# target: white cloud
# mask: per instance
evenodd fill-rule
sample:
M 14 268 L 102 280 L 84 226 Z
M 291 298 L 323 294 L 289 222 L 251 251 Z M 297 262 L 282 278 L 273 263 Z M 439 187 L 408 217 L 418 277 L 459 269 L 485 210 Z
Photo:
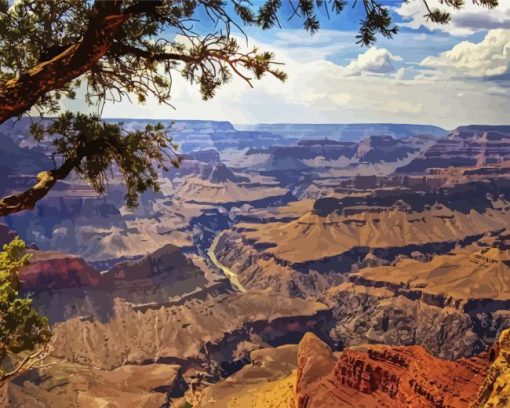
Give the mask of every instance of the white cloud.
M 401 57 L 394 55 L 386 49 L 373 47 L 368 49 L 365 53 L 359 55 L 358 58 L 345 67 L 345 76 L 358 76 L 364 73 L 386 74 L 394 72 L 397 70 L 392 62 L 402 61 Z
M 471 123 L 499 123 L 507 121 L 507 108 L 510 104 L 509 90 L 492 81 L 467 81 L 457 76 L 440 74 L 449 68 L 438 63 L 424 67 L 421 76 L 408 75 L 411 69 L 402 58 L 385 49 L 371 49 L 356 57 L 352 62 L 341 65 L 319 58 L 315 52 L 308 56 L 304 52 L 297 55 L 295 49 L 260 43 L 250 40 L 250 45 L 261 49 L 275 52 L 279 61 L 285 62 L 284 68 L 290 76 L 284 85 L 270 76 L 254 83 L 255 89 L 248 88 L 243 80 L 236 79 L 219 89 L 216 97 L 210 102 L 201 101 L 198 89 L 187 84 L 181 77 L 175 76 L 172 102 L 177 110 L 159 105 L 152 98 L 144 105 L 130 104 L 126 102 L 105 106 L 104 117 L 159 118 L 227 120 L 236 123 L 286 122 L 296 123 L 319 122 L 347 123 L 358 122 L 384 122 L 437 124 L 449 128 Z M 498 56 L 505 55 L 502 47 L 495 47 Z M 457 99 L 462 95 L 462 109 L 458 108 Z M 396 68 L 398 62 L 406 68 Z M 435 58 L 444 58 L 442 54 Z
M 452 49 L 442 53 L 436 57 L 428 57 L 423 60 L 421 65 L 425 67 L 433 68 L 446 75 L 455 76 L 466 78 L 483 78 L 500 77 L 506 74 L 510 73 L 510 30 L 497 29 L 489 31 L 481 42 L 475 43 L 468 41 L 463 41 L 453 47 Z
M 350 94 L 343 92 L 344 93 L 340 93 L 332 94 L 330 97 L 334 103 L 341 106 L 346 105 L 352 100 L 352 98 Z
M 475 4 L 470 0 L 465 1 L 465 5 L 462 9 L 457 11 L 445 6 L 438 0 L 428 0 L 431 9 L 436 8 L 451 12 L 452 19 L 450 23 L 443 25 L 431 22 L 427 20 L 423 2 L 422 0 L 410 0 L 393 10 L 398 14 L 406 21 L 402 25 L 410 28 L 417 29 L 421 27 L 425 27 L 431 30 L 439 30 L 455 36 L 468 36 L 478 32 L 482 32 L 490 29 L 503 28 L 510 28 L 510 3 L 506 0 L 500 1 L 500 5 L 493 9 L 489 9 Z
M 396 71 L 394 75 L 394 78 L 400 80 L 404 79 L 408 70 L 405 69 L 407 68 L 402 67 Z

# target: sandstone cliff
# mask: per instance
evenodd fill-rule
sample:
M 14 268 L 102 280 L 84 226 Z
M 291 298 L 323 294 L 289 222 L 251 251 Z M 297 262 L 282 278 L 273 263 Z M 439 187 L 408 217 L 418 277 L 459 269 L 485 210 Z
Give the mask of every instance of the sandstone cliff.
M 497 356 L 490 369 L 480 391 L 478 397 L 471 407 L 474 408 L 504 408 L 510 406 L 510 329 L 502 332 L 498 343 L 494 349 L 494 356 Z
M 379 345 L 366 345 L 348 348 L 341 352 L 332 353 L 331 349 L 314 334 L 306 333 L 297 346 L 288 346 L 256 350 L 251 353 L 251 362 L 229 378 L 214 384 L 200 381 L 180 399 L 174 401 L 177 407 L 184 407 L 186 401 L 196 407 L 233 408 L 247 407 L 258 408 L 371 408 L 375 407 L 394 408 L 468 408 L 476 398 L 480 385 L 494 382 L 494 376 L 489 375 L 484 381 L 494 353 L 484 353 L 470 359 L 444 360 L 434 357 L 422 347 L 394 347 Z M 498 405 L 487 405 L 487 407 L 506 407 L 503 401 Z M 502 377 L 497 385 L 505 386 Z
M 296 408 L 332 407 L 370 407 L 455 408 L 467 407 L 474 398 L 490 364 L 487 355 L 474 358 L 455 361 L 448 361 L 435 358 L 421 347 L 393 347 L 373 345 L 347 349 L 335 360 L 318 338 L 309 335 L 300 343 L 296 387 Z

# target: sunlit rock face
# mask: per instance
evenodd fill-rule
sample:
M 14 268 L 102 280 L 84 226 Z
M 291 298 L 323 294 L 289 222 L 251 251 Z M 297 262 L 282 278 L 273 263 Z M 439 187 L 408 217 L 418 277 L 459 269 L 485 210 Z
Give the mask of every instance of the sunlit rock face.
M 501 333 L 500 338 L 491 351 L 491 356 L 494 360 L 489 370 L 486 378 L 481 387 L 478 397 L 472 405 L 473 408 L 503 408 L 509 406 L 510 402 L 510 330 L 506 330 Z
M 326 345 L 313 335 L 306 335 L 299 345 L 295 404 L 296 408 L 309 408 L 323 406 L 343 406 L 347 407 L 362 406 L 396 407 L 394 406 L 433 408 L 457 408 L 466 407 L 474 399 L 490 365 L 488 355 L 454 361 L 442 360 L 434 357 L 422 347 L 394 347 L 374 345 L 360 346 L 344 350 L 340 357 L 334 358 Z

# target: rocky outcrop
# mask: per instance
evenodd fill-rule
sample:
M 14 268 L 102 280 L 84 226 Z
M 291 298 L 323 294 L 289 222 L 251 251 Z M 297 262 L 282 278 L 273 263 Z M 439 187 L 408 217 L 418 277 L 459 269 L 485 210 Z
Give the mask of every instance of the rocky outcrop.
M 400 173 L 424 173 L 428 172 L 432 169 L 452 167 L 476 167 L 501 163 L 506 160 L 510 159 L 510 126 L 494 126 L 474 125 L 472 126 L 463 126 L 458 128 L 449 134 L 448 138 L 439 140 L 419 157 L 397 170 Z
M 30 263 L 21 269 L 20 276 L 24 291 L 31 291 L 36 292 L 48 290 L 69 289 L 86 287 L 93 288 L 99 286 L 101 279 L 100 274 L 80 257 L 72 255 L 55 252 L 29 251 L 31 256 Z
M 483 353 L 475 357 L 452 360 L 443 360 L 432 356 L 425 348 L 417 346 L 395 347 L 369 344 L 348 348 L 335 353 L 313 333 L 306 333 L 297 346 L 283 346 L 273 349 L 262 349 L 251 352 L 251 362 L 227 379 L 211 384 L 206 381 L 196 381 L 194 390 L 188 391 L 183 398 L 175 401 L 178 407 L 187 402 L 193 406 L 219 408 L 230 406 L 261 408 L 310 408 L 321 407 L 356 408 L 360 407 L 407 408 L 457 408 L 506 407 L 503 376 L 508 364 L 501 365 L 499 358 L 486 376 L 492 361 L 496 358 L 498 346 L 494 346 L 490 353 Z M 488 386 L 491 393 L 496 378 L 499 387 L 496 391 L 499 405 L 481 405 L 477 395 L 478 389 L 483 382 L 482 391 Z M 479 395 L 487 399 L 487 391 Z
M 208 181 L 212 183 L 224 183 L 229 181 L 236 183 L 245 183 L 251 180 L 247 177 L 235 175 L 224 163 L 220 163 L 210 167 L 205 167 L 202 172 L 200 176 L 203 179 Z
M 403 346 L 422 345 L 434 355 L 441 358 L 452 359 L 473 356 L 487 349 L 496 340 L 500 330 L 510 326 L 510 311 L 506 308 L 480 308 L 470 311 L 434 303 L 428 299 L 396 293 L 386 288 L 348 282 L 327 291 L 320 299 L 332 309 L 335 324 L 330 333 L 331 340 L 345 346 L 353 346 L 365 343 L 376 343 Z
M 335 365 L 335 359 L 330 348 L 312 333 L 307 333 L 303 338 L 299 344 L 297 358 L 297 379 L 296 383 L 297 407 L 307 407 L 309 397 L 306 390 L 317 380 L 329 374 Z
M 296 395 L 296 408 L 309 408 L 322 406 L 349 407 L 374 406 L 385 407 L 456 408 L 467 407 L 475 397 L 479 386 L 482 382 L 490 363 L 486 355 L 469 359 L 462 359 L 455 361 L 441 360 L 432 356 L 423 347 L 394 347 L 370 345 L 345 350 L 335 362 L 331 353 L 319 339 L 312 335 L 304 337 L 306 341 L 300 343 L 298 355 L 307 356 L 298 360 Z M 314 368 L 313 376 L 308 373 L 309 366 Z
M 36 369 L 26 373 L 0 386 L 0 406 L 16 408 L 31 407 L 54 407 L 71 408 L 107 406 L 113 408 L 121 408 L 129 406 L 151 408 L 159 408 L 167 405 L 171 397 L 182 394 L 182 378 L 178 365 L 155 364 L 142 366 L 131 365 L 108 371 L 91 368 L 85 368 L 78 365 L 60 362 L 44 369 Z
M 194 204 L 213 206 L 220 206 L 229 209 L 235 206 L 241 206 L 244 204 L 250 204 L 256 207 L 276 206 L 278 202 L 281 205 L 294 200 L 292 194 L 286 189 L 282 188 L 275 182 L 263 183 L 249 177 L 235 174 L 224 164 L 219 164 L 213 167 L 209 166 L 205 166 L 198 177 L 189 177 L 185 178 L 175 193 L 173 200 Z
M 294 145 L 282 147 L 273 147 L 263 150 L 258 150 L 252 149 L 247 152 L 247 156 L 258 154 L 268 154 L 269 156 L 265 162 L 256 167 L 260 170 L 271 171 L 290 171 L 303 170 L 313 167 L 319 167 L 327 164 L 335 166 L 346 166 L 355 159 L 357 144 L 352 142 L 344 142 L 325 139 L 323 140 L 303 140 Z
M 167 245 L 154 252 L 137 260 L 121 262 L 109 269 L 100 273 L 78 256 L 52 252 L 32 251 L 32 262 L 21 270 L 21 278 L 23 285 L 23 291 L 31 294 L 36 308 L 54 323 L 78 316 L 106 321 L 113 312 L 114 305 L 113 299 L 118 298 L 127 303 L 135 310 L 143 310 L 178 304 L 191 299 L 202 299 L 232 292 L 232 287 L 227 279 L 211 269 L 199 257 L 184 254 L 181 248 L 171 245 Z
M 174 406 L 181 407 L 186 402 L 197 408 L 223 408 L 227 407 L 274 408 L 290 408 L 289 401 L 293 399 L 298 345 L 290 344 L 272 348 L 254 349 L 249 355 L 250 363 L 245 365 L 238 371 L 224 380 L 212 384 L 197 375 L 186 395 L 180 400 L 173 400 Z
M 205 149 L 203 150 L 198 150 L 194 151 L 183 157 L 183 160 L 189 160 L 189 159 L 210 164 L 215 165 L 220 163 L 220 156 L 217 150 L 213 149 Z
M 182 287 L 179 293 L 185 293 L 190 292 L 199 287 L 203 287 L 207 282 L 204 271 L 197 267 L 188 256 L 185 255 L 180 248 L 174 245 L 167 244 L 154 252 L 138 260 L 126 261 L 117 264 L 102 274 L 103 288 L 116 292 L 125 292 L 121 297 L 130 301 L 129 293 L 139 292 L 142 297 L 144 291 L 156 291 L 167 286 L 173 285 L 177 286 L 186 281 L 189 287 Z
M 480 390 L 478 397 L 471 406 L 471 408 L 504 408 L 510 406 L 510 329 L 502 332 L 498 342 L 491 352 L 495 359 Z
M 360 142 L 357 149 L 355 157 L 362 162 L 376 163 L 381 162 L 391 162 L 401 160 L 412 154 L 420 151 L 420 144 L 412 141 L 394 139 L 392 136 L 378 135 L 376 136 L 372 136 Z
M 247 341 L 275 346 L 296 342 L 307 332 L 325 333 L 331 319 L 330 311 L 322 304 L 265 293 L 247 293 L 243 294 L 220 295 L 206 300 L 192 299 L 181 304 L 136 310 L 121 300 L 116 299 L 113 312 L 105 322 L 92 318 L 72 318 L 56 326 L 54 332 L 54 355 L 82 365 L 110 369 L 127 364 L 147 364 L 156 362 L 178 364 L 188 369 L 195 368 L 220 377 L 230 374 L 243 366 L 246 362 L 237 362 L 232 358 L 240 342 Z

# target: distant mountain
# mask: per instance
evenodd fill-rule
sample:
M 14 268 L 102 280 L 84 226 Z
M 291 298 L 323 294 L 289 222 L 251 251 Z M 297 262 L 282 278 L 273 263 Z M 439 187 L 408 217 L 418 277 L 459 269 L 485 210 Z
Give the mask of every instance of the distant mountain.
M 122 123 L 126 130 L 141 130 L 148 124 L 160 123 L 169 128 L 169 132 L 179 147 L 180 152 L 189 153 L 196 150 L 213 149 L 220 151 L 230 148 L 238 149 L 251 148 L 264 148 L 274 145 L 286 145 L 296 141 L 292 138 L 263 131 L 248 131 L 238 130 L 228 121 L 185 120 L 125 118 L 107 118 L 103 120 L 108 123 Z M 30 125 L 34 122 L 40 122 L 41 118 L 22 118 L 18 120 L 10 120 L 0 125 L 0 136 L 7 135 L 16 143 L 22 143 L 24 148 L 37 146 L 30 135 Z M 48 121 L 52 118 L 45 118 L 44 121 Z
M 105 118 L 107 123 L 122 123 L 127 130 L 138 130 L 143 128 L 148 124 L 161 123 L 169 128 L 174 140 L 179 146 L 182 153 L 189 153 L 196 150 L 213 149 L 220 151 L 231 149 L 239 150 L 247 148 L 267 148 L 273 146 L 285 146 L 295 143 L 300 139 L 326 139 L 357 142 L 374 135 L 386 135 L 398 138 L 420 135 L 427 135 L 437 137 L 443 137 L 447 135 L 447 131 L 436 126 L 420 125 L 388 124 L 272 124 L 234 125 L 227 121 L 187 120 L 124 118 Z M 22 118 L 18 120 L 10 120 L 0 126 L 0 133 L 9 134 L 11 138 L 18 143 L 22 141 L 27 146 L 34 147 L 29 130 L 32 122 L 42 120 L 38 118 Z
M 247 130 L 269 132 L 289 138 L 306 139 L 322 139 L 327 138 L 335 140 L 350 141 L 359 141 L 373 135 L 378 135 L 382 134 L 400 138 L 424 134 L 436 137 L 445 137 L 448 132 L 444 129 L 436 126 L 428 125 L 400 124 L 385 124 L 381 123 L 365 124 L 285 124 L 280 124 L 235 125 L 238 130 Z
M 408 164 L 396 170 L 401 173 L 426 173 L 433 169 L 443 169 L 451 167 L 473 167 L 477 168 L 488 165 L 492 166 L 499 165 L 504 162 L 510 160 L 510 126 L 500 126 L 473 125 L 469 126 L 461 126 L 451 132 L 448 137 L 437 141 L 421 155 L 413 160 Z
M 300 172 L 308 169 L 317 168 L 330 169 L 334 168 L 343 169 L 351 174 L 357 174 L 364 165 L 379 164 L 379 171 L 386 167 L 389 175 L 395 168 L 400 167 L 417 157 L 437 140 L 432 136 L 426 135 L 397 139 L 387 135 L 374 135 L 357 142 L 346 142 L 323 139 L 302 140 L 290 146 L 275 146 L 268 149 L 250 149 L 245 152 L 245 162 L 250 163 L 250 157 L 260 156 L 262 163 L 251 167 L 255 169 L 265 171 L 295 171 Z M 262 161 L 263 156 L 268 157 Z
M 404 159 L 411 154 L 416 153 L 420 151 L 420 142 L 424 142 L 425 137 L 423 137 L 421 141 L 419 137 L 407 138 L 412 140 L 403 140 L 395 139 L 390 136 L 382 135 L 375 135 L 363 140 L 357 145 L 356 158 L 363 162 L 367 162 L 371 163 L 396 161 Z
M 274 181 L 268 182 L 256 177 L 251 178 L 233 173 L 232 170 L 223 164 L 218 164 L 214 166 L 206 165 L 202 167 L 199 175 L 192 175 L 185 178 L 173 197 L 174 200 L 197 203 L 217 205 L 221 204 L 229 206 L 234 203 L 240 205 L 243 203 L 259 203 L 266 202 L 266 205 L 273 200 L 288 200 L 293 198 L 287 189 L 279 187 Z
M 138 119 L 104 119 L 108 122 L 122 122 L 126 129 L 131 130 L 142 129 L 146 124 L 150 123 L 154 124 L 159 122 L 168 127 L 174 140 L 179 146 L 181 152 L 188 153 L 196 150 L 211 149 L 215 149 L 221 151 L 228 149 L 263 148 L 275 145 L 286 145 L 295 141 L 294 139 L 264 131 L 251 131 L 237 130 L 230 122 L 224 121 L 181 120 L 171 121 L 173 120 Z
M 200 175 L 202 179 L 210 181 L 212 183 L 222 183 L 230 181 L 236 183 L 245 183 L 250 181 L 249 177 L 238 176 L 233 173 L 228 167 L 223 164 L 219 164 L 213 167 L 204 167 L 203 171 Z

